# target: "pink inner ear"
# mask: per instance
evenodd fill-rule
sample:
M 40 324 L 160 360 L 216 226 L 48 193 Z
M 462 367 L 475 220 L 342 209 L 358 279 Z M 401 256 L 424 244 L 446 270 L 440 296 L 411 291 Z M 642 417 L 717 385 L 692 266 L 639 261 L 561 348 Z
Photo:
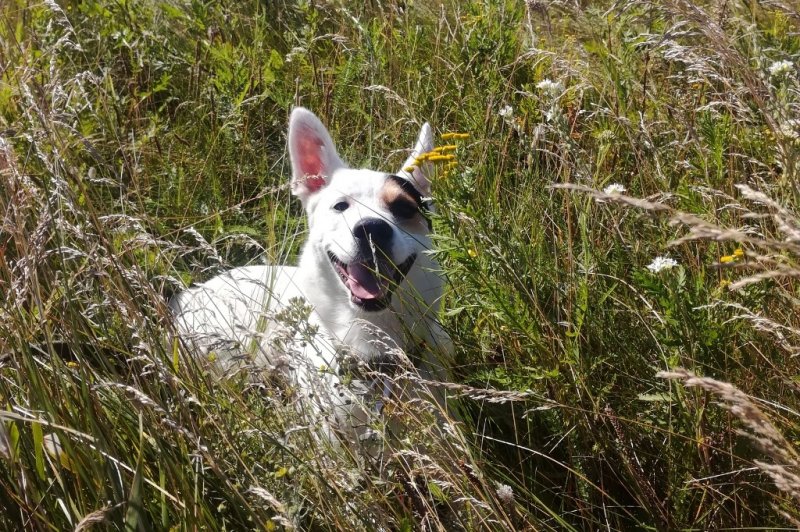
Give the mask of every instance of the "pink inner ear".
M 314 176 L 322 174 L 322 168 L 321 151 L 323 144 L 322 140 L 315 136 L 309 135 L 307 136 L 300 136 L 296 141 L 296 151 L 299 155 L 299 166 L 304 175 Z
M 306 187 L 309 191 L 313 193 L 319 190 L 324 187 L 325 183 L 325 179 L 317 174 L 313 176 L 306 176 L 304 182 Z
M 309 129 L 304 128 L 303 135 L 300 135 L 295 141 L 295 151 L 298 155 L 298 163 L 303 176 L 301 180 L 304 185 L 309 192 L 313 193 L 325 186 L 325 181 L 322 157 L 322 153 L 324 142 Z

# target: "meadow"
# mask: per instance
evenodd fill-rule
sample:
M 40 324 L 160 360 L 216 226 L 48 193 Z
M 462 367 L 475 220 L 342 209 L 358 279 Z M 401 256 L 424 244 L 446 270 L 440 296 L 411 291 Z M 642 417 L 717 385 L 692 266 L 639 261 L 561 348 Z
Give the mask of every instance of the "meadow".
M 798 528 L 800 521 L 800 13 L 792 1 L 584 0 L 253 0 L 3 0 L 0 13 L 0 526 L 7 530 L 532 530 Z M 295 418 L 280 384 L 246 378 L 221 380 L 175 338 L 166 301 L 176 291 L 236 265 L 295 261 L 306 228 L 301 207 L 290 195 L 285 133 L 292 106 L 303 105 L 321 116 L 349 164 L 393 171 L 403 163 L 422 122 L 430 121 L 440 143 L 448 131 L 470 135 L 457 144 L 457 164 L 434 181 L 436 253 L 448 282 L 441 320 L 456 345 L 452 382 L 438 384 L 458 395 L 464 422 L 440 429 L 424 404 L 396 404 L 390 414 L 409 427 L 380 464 L 319 441 Z

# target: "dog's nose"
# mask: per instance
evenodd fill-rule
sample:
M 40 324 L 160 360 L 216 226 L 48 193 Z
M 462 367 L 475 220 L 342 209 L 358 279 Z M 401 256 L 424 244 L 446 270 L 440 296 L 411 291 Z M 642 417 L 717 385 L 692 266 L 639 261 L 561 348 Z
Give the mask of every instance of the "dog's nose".
M 391 226 L 387 221 L 380 219 L 366 219 L 357 224 L 353 229 L 353 233 L 360 246 L 362 255 L 371 256 L 373 253 L 373 247 L 386 251 L 390 249 L 391 242 L 393 235 L 393 230 Z

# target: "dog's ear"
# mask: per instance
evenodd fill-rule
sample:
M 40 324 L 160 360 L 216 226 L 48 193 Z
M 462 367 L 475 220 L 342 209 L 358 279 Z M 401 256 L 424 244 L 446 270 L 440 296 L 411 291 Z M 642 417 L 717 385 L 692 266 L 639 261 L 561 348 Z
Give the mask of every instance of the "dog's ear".
M 316 115 L 303 107 L 296 107 L 291 114 L 289 123 L 288 140 L 288 146 L 292 169 L 292 192 L 305 204 L 308 198 L 328 184 L 335 170 L 344 166 L 338 154 L 328 131 Z
M 422 126 L 419 136 L 411 154 L 397 174 L 411 181 L 423 196 L 430 196 L 430 180 L 432 176 L 433 168 L 433 164 L 429 162 L 416 163 L 417 157 L 434 149 L 433 134 L 430 126 L 427 122 Z

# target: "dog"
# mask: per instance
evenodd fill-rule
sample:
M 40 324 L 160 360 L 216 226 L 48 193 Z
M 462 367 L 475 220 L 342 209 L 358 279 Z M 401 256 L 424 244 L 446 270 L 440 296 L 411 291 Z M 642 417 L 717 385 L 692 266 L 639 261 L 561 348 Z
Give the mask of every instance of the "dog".
M 349 168 L 339 156 L 328 131 L 316 115 L 301 106 L 291 112 L 288 130 L 288 149 L 292 167 L 291 190 L 304 207 L 308 223 L 308 235 L 297 266 L 247 266 L 234 269 L 178 294 L 171 302 L 179 334 L 196 351 L 216 358 L 218 367 L 227 372 L 240 368 L 243 362 L 282 373 L 299 394 L 302 405 L 317 413 L 324 413 L 335 431 L 354 431 L 357 438 L 364 439 L 371 418 L 389 394 L 394 393 L 387 381 L 373 378 L 355 379 L 343 377 L 352 364 L 382 371 L 402 364 L 405 355 L 417 352 L 416 365 L 424 378 L 443 379 L 447 372 L 440 360 L 451 352 L 451 342 L 437 320 L 444 282 L 431 252 L 430 194 L 433 164 L 418 161 L 419 156 L 434 150 L 431 126 L 425 123 L 406 163 L 395 173 Z M 365 405 L 365 396 L 371 396 L 375 404 Z M 307 325 L 299 326 L 306 313 Z

